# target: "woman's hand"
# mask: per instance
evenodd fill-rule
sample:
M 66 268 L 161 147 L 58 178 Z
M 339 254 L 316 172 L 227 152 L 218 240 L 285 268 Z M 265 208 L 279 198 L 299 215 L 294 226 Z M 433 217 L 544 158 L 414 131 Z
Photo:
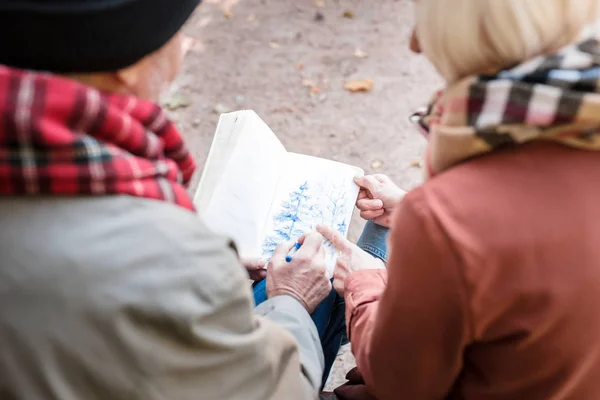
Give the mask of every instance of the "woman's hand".
M 319 225 L 316 230 L 332 243 L 338 252 L 338 254 L 333 278 L 334 278 L 333 286 L 340 296 L 344 296 L 345 292 L 345 283 L 346 277 L 354 271 L 368 269 L 385 269 L 385 264 L 378 258 L 374 257 L 351 242 L 338 232 L 327 226 Z
M 393 211 L 398 205 L 406 193 L 392 182 L 390 178 L 383 174 L 369 175 L 355 179 L 355 183 L 361 188 L 356 205 L 361 212 L 360 214 L 363 219 L 370 220 L 379 225 L 390 228 L 391 222 L 391 215 Z
M 266 278 L 267 274 L 267 270 L 265 268 L 266 263 L 265 260 L 256 258 L 254 259 L 241 258 L 240 260 L 241 264 L 245 267 L 249 275 L 250 279 L 256 282 L 261 281 Z
M 324 237 L 320 234 L 315 232 L 304 236 L 297 241 L 302 245 L 290 262 L 286 262 L 286 257 L 295 244 L 295 241 L 283 243 L 277 247 L 267 267 L 267 294 L 269 298 L 281 295 L 288 295 L 298 300 L 309 313 L 313 312 L 319 303 L 329 295 L 332 286 L 326 269 L 325 252 L 323 245 Z

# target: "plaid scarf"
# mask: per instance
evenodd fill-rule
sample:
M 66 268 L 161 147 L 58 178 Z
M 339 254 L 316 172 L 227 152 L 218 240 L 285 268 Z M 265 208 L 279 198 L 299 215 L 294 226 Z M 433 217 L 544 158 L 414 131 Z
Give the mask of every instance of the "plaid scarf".
M 431 177 L 467 159 L 505 147 L 538 140 L 546 140 L 585 150 L 600 150 L 600 40 L 591 33 L 586 33 L 583 40 L 562 49 L 554 55 L 542 56 L 492 76 L 479 76 L 469 77 L 440 92 L 426 111 L 415 114 L 414 120 L 429 140 L 425 161 L 427 178 Z
M 195 167 L 194 162 L 184 144 L 178 131 L 157 104 L 122 95 L 108 95 L 70 80 L 53 75 L 29 72 L 0 66 L 0 195 L 126 195 L 166 201 L 193 210 L 193 205 L 183 185 L 189 182 Z

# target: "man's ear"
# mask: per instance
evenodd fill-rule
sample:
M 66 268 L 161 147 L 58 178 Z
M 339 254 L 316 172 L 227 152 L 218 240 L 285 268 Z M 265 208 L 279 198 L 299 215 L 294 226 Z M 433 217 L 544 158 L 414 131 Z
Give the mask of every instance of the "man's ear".
M 115 74 L 117 79 L 124 87 L 129 88 L 135 88 L 138 86 L 140 77 L 139 62 L 133 65 L 117 71 Z

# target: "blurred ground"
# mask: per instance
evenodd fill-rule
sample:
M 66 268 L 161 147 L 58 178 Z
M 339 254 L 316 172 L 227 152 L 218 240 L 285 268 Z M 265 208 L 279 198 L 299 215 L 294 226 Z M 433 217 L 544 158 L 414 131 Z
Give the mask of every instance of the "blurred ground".
M 186 33 L 195 40 L 186 62 L 185 72 L 177 84 L 174 93 L 168 99 L 174 118 L 186 136 L 200 166 L 205 164 L 219 112 L 252 108 L 267 122 L 289 151 L 327 158 L 359 166 L 369 173 L 386 173 L 406 190 L 420 183 L 422 171 L 415 163 L 420 160 L 425 143 L 408 122 L 409 114 L 425 102 L 440 83 L 423 58 L 408 52 L 408 40 L 413 18 L 411 0 L 205 0 L 186 27 Z M 339 384 L 354 361 L 346 348 L 329 380 L 331 385 Z M 350 93 L 344 90 L 344 83 L 355 79 L 371 79 L 374 83 L 373 89 L 366 93 Z M 362 221 L 357 217 L 349 235 L 355 240 L 362 227 Z M 200 176 L 199 171 L 191 187 L 194 191 Z

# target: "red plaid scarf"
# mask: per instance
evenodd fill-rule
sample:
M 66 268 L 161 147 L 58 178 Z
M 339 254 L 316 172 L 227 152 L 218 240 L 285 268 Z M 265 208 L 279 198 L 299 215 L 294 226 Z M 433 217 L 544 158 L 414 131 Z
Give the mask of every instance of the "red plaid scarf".
M 184 187 L 191 177 L 196 166 L 178 131 L 158 105 L 128 96 L 114 94 L 108 95 L 74 81 L 51 75 L 18 70 L 0 66 L 0 195 L 128 195 L 171 202 L 191 210 L 195 209 Z

